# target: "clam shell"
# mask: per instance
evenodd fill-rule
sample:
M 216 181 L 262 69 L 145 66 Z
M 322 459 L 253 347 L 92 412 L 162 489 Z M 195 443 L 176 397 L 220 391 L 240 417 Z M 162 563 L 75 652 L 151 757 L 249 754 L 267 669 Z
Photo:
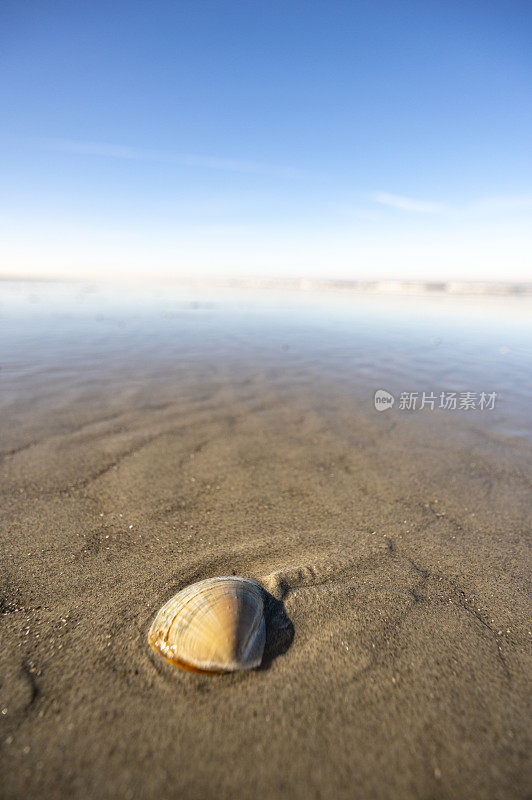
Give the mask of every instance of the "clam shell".
M 219 577 L 205 580 L 187 587 L 175 595 L 159 610 L 149 630 L 148 639 L 153 649 L 174 665 L 194 671 L 209 672 L 227 672 L 253 668 L 260 665 L 265 643 L 265 628 L 263 594 L 259 586 L 253 582 L 240 577 Z

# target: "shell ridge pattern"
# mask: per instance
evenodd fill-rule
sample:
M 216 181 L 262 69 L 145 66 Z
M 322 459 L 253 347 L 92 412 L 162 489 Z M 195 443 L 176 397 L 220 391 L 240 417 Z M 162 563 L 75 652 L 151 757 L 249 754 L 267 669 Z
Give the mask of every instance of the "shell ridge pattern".
M 149 641 L 153 648 L 175 665 L 202 671 L 221 672 L 255 667 L 260 664 L 265 642 L 265 629 L 263 591 L 259 585 L 247 579 L 228 576 L 208 579 L 185 588 L 168 600 L 156 615 L 149 632 Z M 220 636 L 229 644 L 236 635 L 238 646 L 233 656 L 216 657 L 216 641 L 220 642 Z M 214 621 L 218 627 L 212 627 Z

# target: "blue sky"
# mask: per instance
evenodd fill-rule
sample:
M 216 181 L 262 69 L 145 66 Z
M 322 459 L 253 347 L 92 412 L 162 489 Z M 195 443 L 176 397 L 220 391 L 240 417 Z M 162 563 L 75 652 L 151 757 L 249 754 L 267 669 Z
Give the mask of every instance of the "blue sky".
M 0 8 L 2 94 L 0 224 L 0 272 L 42 274 L 192 275 L 205 274 L 451 279 L 458 278 L 532 279 L 532 2 L 411 1 L 407 0 L 353 2 L 119 2 L 24 2 L 4 0 Z

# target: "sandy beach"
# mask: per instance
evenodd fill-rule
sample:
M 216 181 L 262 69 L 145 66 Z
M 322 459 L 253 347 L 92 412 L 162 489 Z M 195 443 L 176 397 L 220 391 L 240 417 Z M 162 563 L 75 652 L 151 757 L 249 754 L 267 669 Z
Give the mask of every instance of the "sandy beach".
M 349 374 L 322 355 L 328 344 L 295 348 L 288 329 L 218 328 L 206 304 L 177 309 L 178 332 L 144 321 L 137 331 L 120 316 L 71 322 L 60 319 L 27 337 L 23 323 L 3 365 L 1 495 L 1 797 L 8 798 L 306 798 L 408 799 L 523 798 L 530 789 L 528 680 L 530 673 L 529 535 L 531 441 L 506 430 L 472 424 L 466 414 L 377 412 L 365 383 L 379 389 L 385 376 Z M 220 676 L 192 675 L 165 664 L 147 645 L 147 630 L 158 608 L 180 588 L 206 577 L 235 574 L 254 579 L 272 595 L 265 657 L 259 670 Z

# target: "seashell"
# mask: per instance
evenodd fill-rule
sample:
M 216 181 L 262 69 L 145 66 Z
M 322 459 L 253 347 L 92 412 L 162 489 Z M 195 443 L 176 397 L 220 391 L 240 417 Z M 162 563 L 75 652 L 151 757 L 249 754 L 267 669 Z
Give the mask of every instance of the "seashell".
M 266 632 L 262 589 L 255 583 L 240 577 L 220 577 L 204 580 L 187 587 L 175 595 L 159 610 L 149 630 L 148 639 L 151 647 L 174 665 L 193 671 L 221 673 L 253 668 L 260 665 L 264 649 Z

